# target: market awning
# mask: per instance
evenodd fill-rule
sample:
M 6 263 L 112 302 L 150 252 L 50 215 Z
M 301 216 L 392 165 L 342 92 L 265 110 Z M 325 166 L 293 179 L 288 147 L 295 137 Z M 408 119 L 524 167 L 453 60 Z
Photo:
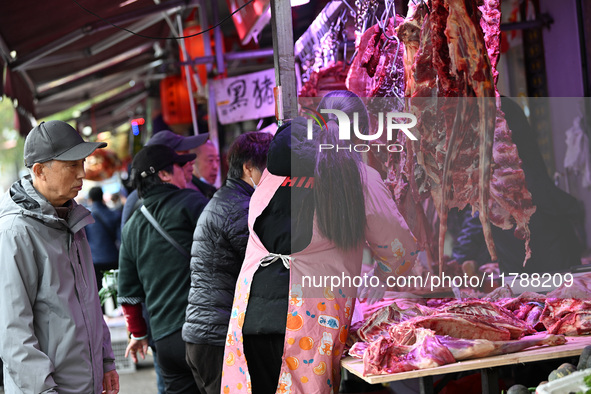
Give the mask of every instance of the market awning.
M 134 81 L 138 87 L 153 74 L 165 70 L 171 46 L 177 52 L 175 40 L 166 40 L 172 33 L 167 19 L 175 26 L 174 14 L 180 12 L 186 15 L 202 1 L 186 0 L 165 0 L 158 3 L 144 0 L 121 2 L 58 0 L 50 2 L 25 0 L 17 2 L 3 2 L 0 14 L 0 50 L 3 58 L 0 67 L 6 68 L 6 85 L 0 87 L 0 94 L 5 94 L 17 102 L 21 121 L 21 132 L 25 134 L 31 127 L 23 123 L 28 121 L 25 112 L 40 119 Z M 6 64 L 5 59 L 12 59 Z
M 83 116 L 93 117 L 93 132 L 100 132 L 102 128 L 124 123 L 126 116 L 118 106 L 136 102 L 146 97 L 146 91 L 154 92 L 153 86 L 178 66 L 178 43 L 170 37 L 178 34 L 169 27 L 178 28 L 177 13 L 186 21 L 193 10 L 202 7 L 207 10 L 206 22 L 210 25 L 229 16 L 228 1 L 208 2 L 204 0 L 122 0 L 115 3 L 96 0 L 57 0 L 49 2 L 22 0 L 0 4 L 0 72 L 6 72 L 5 84 L 0 81 L 0 95 L 4 94 L 16 101 L 20 131 L 24 136 L 31 129 L 30 116 L 40 119 L 54 114 L 118 88 L 121 92 L 104 103 L 95 103 L 93 107 L 83 112 Z M 270 51 L 272 39 L 269 25 L 258 35 L 258 43 L 242 46 L 234 24 L 230 18 L 221 27 L 227 51 L 233 52 L 259 48 Z M 299 37 L 326 2 L 324 0 L 293 9 L 294 25 L 294 37 Z M 232 75 L 234 70 L 241 73 L 268 68 L 272 61 L 261 62 L 260 56 L 249 63 L 243 56 L 238 60 L 229 60 L 227 65 L 228 75 Z M 240 0 L 236 4 L 247 2 Z

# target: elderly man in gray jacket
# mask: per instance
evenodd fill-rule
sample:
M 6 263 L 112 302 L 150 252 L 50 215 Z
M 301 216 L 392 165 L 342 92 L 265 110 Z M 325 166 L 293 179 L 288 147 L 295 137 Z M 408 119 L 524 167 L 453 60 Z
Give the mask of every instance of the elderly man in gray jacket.
M 72 200 L 82 188 L 85 157 L 107 144 L 85 142 L 75 129 L 62 121 L 50 121 L 36 126 L 27 136 L 24 149 L 25 164 L 32 174 L 14 183 L 0 200 L 0 355 L 4 363 L 4 384 L 7 393 L 101 393 L 116 394 L 119 390 L 119 380 L 115 367 L 109 332 L 101 312 L 91 254 L 84 227 L 93 221 L 90 211 Z

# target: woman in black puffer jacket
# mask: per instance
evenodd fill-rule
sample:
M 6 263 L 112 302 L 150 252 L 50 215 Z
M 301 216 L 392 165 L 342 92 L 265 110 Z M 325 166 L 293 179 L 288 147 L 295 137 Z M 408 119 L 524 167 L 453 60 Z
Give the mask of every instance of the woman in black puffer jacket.
M 186 318 L 182 333 L 186 346 L 186 357 L 201 393 L 220 393 L 221 376 L 225 342 L 236 283 L 244 257 L 249 234 L 247 221 L 250 198 L 266 166 L 267 153 L 272 137 L 269 133 L 253 132 L 241 135 L 235 140 L 228 152 L 229 172 L 225 185 L 218 190 L 207 205 L 199 218 L 194 234 L 191 252 L 191 288 L 189 294 Z

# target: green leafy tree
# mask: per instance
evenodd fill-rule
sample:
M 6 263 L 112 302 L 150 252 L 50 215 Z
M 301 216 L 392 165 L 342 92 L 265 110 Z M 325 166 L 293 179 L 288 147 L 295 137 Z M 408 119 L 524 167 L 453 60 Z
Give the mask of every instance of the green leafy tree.
M 16 180 L 20 177 L 24 168 L 23 155 L 24 139 L 15 128 L 15 111 L 11 101 L 3 96 L 0 100 L 0 191 L 4 191 Z

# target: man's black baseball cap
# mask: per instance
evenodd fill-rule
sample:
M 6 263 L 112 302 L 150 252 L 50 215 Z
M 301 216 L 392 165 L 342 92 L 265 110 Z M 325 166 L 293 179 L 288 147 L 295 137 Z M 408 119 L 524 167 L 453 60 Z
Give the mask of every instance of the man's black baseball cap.
M 31 130 L 26 138 L 24 146 L 24 154 L 25 166 L 30 167 L 34 164 L 46 162 L 51 160 L 70 161 L 74 161 L 83 159 L 90 155 L 98 148 L 104 148 L 108 144 L 104 142 L 85 142 L 78 132 L 66 122 L 56 120 L 46 122 L 42 122 Z
M 136 172 L 143 178 L 157 173 L 161 170 L 173 164 L 178 164 L 182 166 L 196 158 L 196 154 L 187 154 L 179 155 L 171 148 L 165 145 L 156 144 L 158 145 L 148 145 L 141 149 L 135 156 L 132 162 L 132 171 Z
M 171 148 L 175 151 L 187 151 L 200 146 L 207 142 L 209 135 L 208 133 L 190 136 L 181 136 L 169 130 L 162 130 L 153 135 L 146 145 L 156 145 L 156 144 L 169 146 Z

